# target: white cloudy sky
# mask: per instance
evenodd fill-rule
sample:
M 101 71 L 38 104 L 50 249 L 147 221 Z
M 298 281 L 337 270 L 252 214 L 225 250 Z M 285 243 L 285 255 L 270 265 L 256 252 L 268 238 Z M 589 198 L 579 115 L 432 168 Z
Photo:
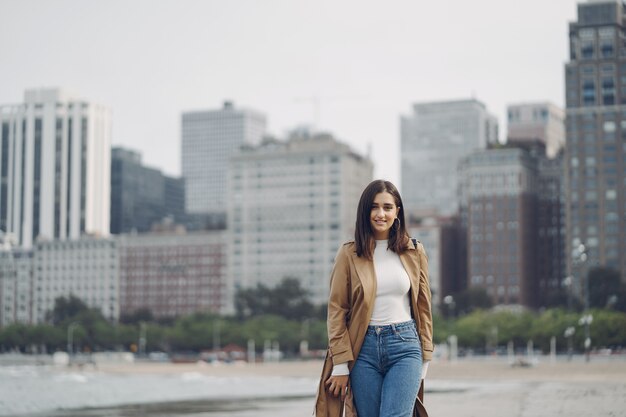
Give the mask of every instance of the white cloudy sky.
M 297 125 L 310 124 L 331 132 L 363 154 L 371 146 L 377 176 L 399 182 L 399 115 L 409 113 L 413 102 L 474 97 L 482 101 L 499 118 L 503 137 L 507 103 L 548 100 L 563 106 L 563 64 L 567 61 L 568 22 L 575 20 L 577 0 L 374 0 L 55 0 L 0 0 L 0 104 L 21 102 L 25 88 L 61 86 L 89 100 L 110 106 L 113 110 L 113 142 L 142 151 L 145 162 L 170 174 L 180 174 L 180 117 L 182 110 L 218 108 L 224 99 L 234 100 L 236 106 L 258 109 L 267 115 L 270 133 L 280 136 Z

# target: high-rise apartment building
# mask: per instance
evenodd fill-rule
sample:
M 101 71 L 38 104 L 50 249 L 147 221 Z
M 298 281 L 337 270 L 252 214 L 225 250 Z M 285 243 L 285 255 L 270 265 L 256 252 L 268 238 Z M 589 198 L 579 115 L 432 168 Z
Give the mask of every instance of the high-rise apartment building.
M 536 204 L 537 168 L 531 157 L 521 149 L 496 149 L 478 151 L 465 158 L 459 169 L 462 180 L 461 193 L 461 217 L 467 232 L 468 287 L 484 287 L 496 304 L 527 304 L 531 302 L 532 297 L 537 295 L 535 279 L 536 258 L 534 248 L 536 241 L 536 223 L 535 208 Z
M 548 158 L 554 158 L 563 147 L 565 142 L 565 130 L 564 123 L 565 115 L 562 109 L 548 102 L 540 102 L 536 103 L 526 103 L 509 105 L 507 109 L 508 118 L 507 131 L 507 137 L 508 141 L 522 142 L 534 142 L 539 141 L 545 145 Z
M 111 121 L 109 110 L 105 107 L 79 99 L 60 90 L 50 89 L 27 90 L 22 104 L 0 106 L 0 230 L 12 236 L 23 247 L 30 248 L 39 236 L 48 239 L 77 238 L 84 234 L 109 235 L 110 163 Z
M 223 231 L 185 233 L 184 228 L 168 224 L 159 224 L 159 233 L 125 234 L 103 239 L 87 236 L 73 240 L 39 241 L 29 250 L 12 246 L 7 242 L 0 247 L 0 328 L 16 322 L 34 324 L 45 322 L 53 309 L 57 298 L 75 296 L 92 308 L 97 308 L 108 321 L 115 322 L 123 315 L 133 314 L 140 309 L 149 309 L 155 317 L 175 317 L 198 312 L 229 313 L 233 311 L 232 289 L 227 280 L 227 234 Z
M 460 159 L 477 149 L 485 149 L 488 143 L 496 143 L 498 138 L 498 128 L 497 119 L 489 113 L 482 103 L 474 99 L 454 101 L 422 103 L 413 105 L 413 114 L 401 118 L 401 184 L 403 200 L 408 214 L 414 211 L 430 211 L 446 216 L 455 214 L 458 209 L 458 178 L 457 169 Z
M 315 303 L 326 303 L 328 294 L 330 274 L 337 250 L 344 241 L 354 238 L 355 217 L 359 198 L 366 185 L 372 180 L 373 164 L 369 159 L 354 152 L 347 146 L 326 133 L 309 136 L 293 136 L 285 142 L 267 138 L 261 145 L 245 147 L 232 158 L 229 179 L 230 186 L 228 227 L 232 234 L 232 241 L 229 253 L 230 270 L 235 288 L 255 287 L 258 282 L 273 288 L 284 277 L 298 278 L 305 289 L 309 291 Z
M 120 279 L 121 291 L 120 308 L 122 314 L 132 314 L 141 309 L 149 309 L 155 317 L 173 317 L 200 312 L 209 312 L 221 314 L 232 312 L 233 308 L 227 281 L 227 250 L 226 231 L 212 231 L 210 232 L 178 233 L 150 233 L 139 235 L 123 235 L 118 237 L 120 253 Z
M 111 233 L 116 234 L 134 232 L 149 232 L 153 224 L 161 222 L 166 216 L 175 222 L 184 223 L 184 188 L 182 179 L 169 177 L 163 174 L 160 170 L 144 166 L 141 161 L 141 156 L 139 152 L 118 147 L 114 147 L 111 154 Z
M 569 24 L 570 58 L 565 66 L 566 84 L 566 130 L 567 204 L 567 235 L 566 248 L 569 272 L 574 278 L 574 289 L 582 294 L 583 280 L 587 269 L 599 265 L 618 269 L 626 278 L 626 45 L 624 38 L 626 31 L 626 19 L 624 2 L 616 0 L 582 2 L 578 6 L 578 20 Z M 586 262 L 581 263 L 581 257 L 575 251 L 582 243 L 585 247 Z
M 33 256 L 32 317 L 33 323 L 43 323 L 46 319 L 46 314 L 53 309 L 57 298 L 73 295 L 80 299 L 90 307 L 99 309 L 105 318 L 111 321 L 118 321 L 120 312 L 119 255 L 116 241 L 112 238 L 103 238 L 84 237 L 74 240 L 39 241 L 35 246 Z
M 562 165 L 560 157 L 550 159 L 546 157 L 545 143 L 538 141 L 534 144 L 526 142 L 475 152 L 463 159 L 459 169 L 461 178 L 461 221 L 467 233 L 467 263 L 468 287 L 484 287 L 495 304 L 519 304 L 533 308 L 551 305 L 561 301 L 564 270 L 561 175 Z
M 32 321 L 32 313 L 33 299 L 32 294 L 34 269 L 32 260 L 33 254 L 32 250 L 28 250 L 19 248 L 13 248 L 9 247 L 0 249 L 0 327 L 6 326 L 13 323 L 21 323 L 30 324 Z
M 227 179 L 229 159 L 242 145 L 254 145 L 260 143 L 265 132 L 266 120 L 264 115 L 254 111 L 235 108 L 231 102 L 225 102 L 223 109 L 208 111 L 193 111 L 182 113 L 182 173 L 185 183 L 185 209 L 189 214 L 225 213 L 227 204 Z

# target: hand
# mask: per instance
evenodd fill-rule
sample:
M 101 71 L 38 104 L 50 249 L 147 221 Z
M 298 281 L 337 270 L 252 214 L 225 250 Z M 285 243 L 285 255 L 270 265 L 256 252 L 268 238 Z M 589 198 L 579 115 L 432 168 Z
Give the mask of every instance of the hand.
M 327 391 L 331 394 L 336 397 L 341 396 L 342 401 L 345 400 L 346 395 L 348 390 L 349 379 L 349 375 L 339 375 L 335 376 L 331 376 L 327 379 L 325 383 Z

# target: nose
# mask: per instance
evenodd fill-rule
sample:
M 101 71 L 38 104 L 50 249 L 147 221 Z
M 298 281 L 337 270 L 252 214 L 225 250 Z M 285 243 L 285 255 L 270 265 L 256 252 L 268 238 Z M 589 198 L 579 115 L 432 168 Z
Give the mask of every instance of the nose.
M 383 209 L 382 208 L 378 208 L 376 209 L 375 210 L 375 217 L 378 218 L 384 218 L 384 216 L 385 214 Z

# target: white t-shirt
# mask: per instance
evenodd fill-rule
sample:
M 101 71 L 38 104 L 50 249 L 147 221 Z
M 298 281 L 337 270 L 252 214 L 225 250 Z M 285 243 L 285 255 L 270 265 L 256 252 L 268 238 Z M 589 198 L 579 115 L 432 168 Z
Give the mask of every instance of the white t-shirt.
M 410 280 L 398 254 L 387 248 L 388 240 L 377 240 L 373 256 L 374 267 L 376 275 L 377 289 L 375 301 L 370 323 L 370 325 L 374 325 L 379 326 L 410 321 L 412 319 L 409 300 Z

